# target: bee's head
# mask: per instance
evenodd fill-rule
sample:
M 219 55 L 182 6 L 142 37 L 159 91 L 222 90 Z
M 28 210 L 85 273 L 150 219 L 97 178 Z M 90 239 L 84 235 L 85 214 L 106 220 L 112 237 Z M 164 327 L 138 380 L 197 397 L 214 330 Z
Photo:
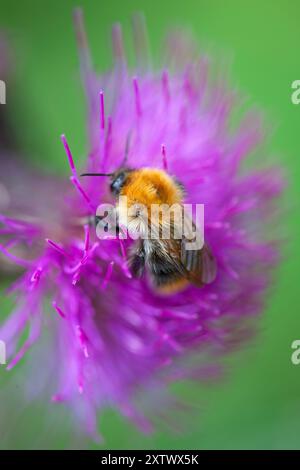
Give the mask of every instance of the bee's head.
M 110 187 L 111 193 L 115 196 L 119 196 L 120 193 L 122 189 L 125 184 L 129 174 L 132 170 L 128 168 L 121 168 L 119 169 L 113 173 L 85 173 L 80 176 L 109 176 L 111 179 Z
M 111 180 L 110 189 L 111 191 L 114 196 L 119 196 L 121 191 L 127 180 L 129 173 L 133 170 L 131 170 L 127 168 L 122 168 L 114 172 L 111 176 Z

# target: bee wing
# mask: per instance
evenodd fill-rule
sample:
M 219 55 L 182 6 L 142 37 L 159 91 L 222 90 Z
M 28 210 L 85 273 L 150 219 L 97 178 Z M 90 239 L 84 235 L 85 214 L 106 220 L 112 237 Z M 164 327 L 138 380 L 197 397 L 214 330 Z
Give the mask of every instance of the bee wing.
M 193 248 L 193 242 L 197 241 L 199 242 L 202 238 L 193 221 L 185 215 L 185 222 L 190 234 L 189 239 L 183 236 L 181 244 L 181 262 L 187 271 L 188 277 L 194 284 L 208 284 L 214 281 L 217 273 L 217 268 L 216 261 L 208 245 L 204 243 L 199 249 L 195 243 L 195 248 Z
M 208 284 L 214 281 L 216 277 L 217 271 L 217 266 L 215 258 L 212 253 L 208 245 L 206 244 L 200 249 L 194 250 L 186 249 L 187 242 L 184 238 L 182 242 L 181 261 L 187 271 L 188 278 L 195 284 Z
M 217 265 L 216 260 L 207 244 L 205 244 L 199 254 L 201 277 L 202 282 L 206 284 L 212 283 L 215 279 L 217 274 Z
M 208 284 L 214 281 L 217 273 L 217 268 L 216 261 L 208 245 L 203 242 L 203 236 L 200 232 L 188 213 L 179 211 L 177 215 L 181 216 L 180 224 L 178 224 L 179 218 L 171 221 L 171 233 L 175 233 L 176 237 L 169 240 L 168 247 L 168 251 L 174 263 L 174 268 L 189 280 L 197 285 Z

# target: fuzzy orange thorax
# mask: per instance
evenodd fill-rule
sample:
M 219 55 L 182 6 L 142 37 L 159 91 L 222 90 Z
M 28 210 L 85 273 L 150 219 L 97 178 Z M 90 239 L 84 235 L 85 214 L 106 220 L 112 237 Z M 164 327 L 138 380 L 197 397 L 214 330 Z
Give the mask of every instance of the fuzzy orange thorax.
M 183 195 L 181 189 L 165 171 L 158 169 L 143 168 L 143 169 L 133 171 L 128 177 L 120 195 L 127 197 L 128 208 L 129 207 L 134 204 L 139 203 L 144 205 L 149 209 L 152 204 L 166 204 L 170 205 L 182 202 Z

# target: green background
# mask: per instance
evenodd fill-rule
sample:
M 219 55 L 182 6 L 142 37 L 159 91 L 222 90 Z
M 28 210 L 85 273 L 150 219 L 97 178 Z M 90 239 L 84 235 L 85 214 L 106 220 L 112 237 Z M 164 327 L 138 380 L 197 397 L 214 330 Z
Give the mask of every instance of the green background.
M 285 260 L 280 269 L 261 323 L 260 333 L 253 343 L 229 360 L 229 377 L 217 386 L 184 385 L 179 389 L 180 396 L 186 396 L 196 407 L 184 425 L 184 431 L 178 434 L 159 424 L 157 433 L 144 437 L 113 411 L 106 411 L 100 422 L 107 448 L 174 448 L 227 449 L 300 448 L 300 368 L 291 364 L 291 342 L 300 338 L 299 279 L 300 250 L 299 196 L 300 156 L 300 105 L 296 106 L 291 103 L 291 83 L 300 77 L 300 1 L 292 0 L 162 0 L 133 1 L 129 0 L 82 1 L 95 66 L 100 70 L 111 64 L 110 37 L 111 22 L 120 21 L 125 30 L 126 45 L 130 48 L 130 18 L 133 11 L 141 10 L 146 15 L 153 54 L 157 58 L 162 38 L 167 28 L 173 25 L 185 25 L 192 29 L 199 39 L 202 48 L 207 49 L 224 62 L 229 58 L 232 64 L 231 71 L 233 83 L 246 92 L 253 102 L 262 106 L 272 126 L 271 149 L 288 168 L 290 181 L 286 201 L 287 211 L 282 221 L 282 229 L 288 240 L 285 252 Z M 7 90 L 7 101 L 12 103 L 12 118 L 18 130 L 20 144 L 37 164 L 48 170 L 67 174 L 67 165 L 59 137 L 62 132 L 66 133 L 78 162 L 85 152 L 85 129 L 84 100 L 78 74 L 78 60 L 71 15 L 72 8 L 79 4 L 70 0 L 0 0 L 0 28 L 8 30 L 16 51 L 16 65 L 17 79 L 13 89 Z M 18 420 L 8 420 L 6 433 L 0 439 L 0 448 L 62 448 L 68 446 L 97 447 L 78 436 L 69 440 L 67 419 L 61 407 L 50 416 L 50 408 L 37 401 L 22 411 Z M 13 409 L 13 415 L 17 414 L 19 403 L 12 401 L 0 406 Z M 0 299 L 1 315 L 7 310 L 5 299 Z M 0 369 L 1 382 L 2 387 L 4 370 Z

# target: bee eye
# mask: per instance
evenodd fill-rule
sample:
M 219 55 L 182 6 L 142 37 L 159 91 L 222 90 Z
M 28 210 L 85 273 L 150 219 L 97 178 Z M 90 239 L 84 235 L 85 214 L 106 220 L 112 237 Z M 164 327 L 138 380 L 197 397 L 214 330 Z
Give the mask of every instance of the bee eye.
M 118 195 L 124 183 L 125 179 L 125 175 L 124 173 L 120 173 L 112 182 L 110 186 L 111 191 L 114 195 Z

